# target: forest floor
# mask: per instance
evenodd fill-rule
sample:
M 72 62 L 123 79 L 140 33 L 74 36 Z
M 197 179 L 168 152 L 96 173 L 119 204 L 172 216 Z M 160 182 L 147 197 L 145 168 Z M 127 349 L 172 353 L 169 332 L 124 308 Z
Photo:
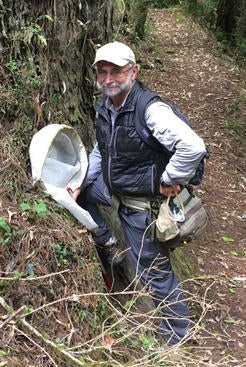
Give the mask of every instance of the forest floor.
M 206 236 L 183 249 L 194 267 L 194 274 L 199 280 L 191 285 L 191 292 L 204 294 L 204 301 L 208 307 L 204 323 L 207 334 L 201 341 L 203 348 L 209 347 L 213 357 L 209 365 L 221 360 L 221 366 L 246 366 L 246 318 L 245 314 L 246 304 L 246 195 L 245 135 L 246 125 L 246 70 L 237 66 L 233 60 L 219 52 L 218 46 L 211 33 L 177 11 L 163 9 L 149 11 L 149 20 L 154 28 L 153 37 L 157 46 L 154 50 L 151 43 L 143 43 L 138 60 L 141 67 L 140 78 L 146 82 L 149 87 L 177 106 L 190 120 L 194 129 L 204 140 L 210 151 L 210 157 L 207 161 L 204 180 L 197 190 L 209 213 L 210 219 Z M 234 134 L 233 129 L 238 129 L 238 121 L 241 125 L 240 138 Z

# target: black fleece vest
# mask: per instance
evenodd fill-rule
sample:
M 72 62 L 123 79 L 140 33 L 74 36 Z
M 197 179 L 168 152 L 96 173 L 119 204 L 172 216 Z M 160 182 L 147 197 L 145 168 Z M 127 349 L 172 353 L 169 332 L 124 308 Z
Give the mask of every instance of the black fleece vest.
M 155 151 L 148 146 L 141 138 L 135 128 L 135 110 L 138 96 L 142 89 L 147 89 L 140 82 L 136 81 L 127 98 L 125 105 L 120 109 L 113 128 L 111 123 L 110 114 L 106 107 L 106 97 L 104 97 L 96 108 L 97 113 L 96 124 L 96 136 L 102 158 L 102 171 L 105 182 L 112 193 L 120 193 L 133 196 L 154 196 L 159 194 L 160 178 L 168 162 L 169 158 L 165 153 Z

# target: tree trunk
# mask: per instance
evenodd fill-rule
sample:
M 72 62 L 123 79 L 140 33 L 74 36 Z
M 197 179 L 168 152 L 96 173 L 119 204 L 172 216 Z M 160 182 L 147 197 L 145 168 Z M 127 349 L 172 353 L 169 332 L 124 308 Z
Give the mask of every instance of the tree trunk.
M 135 33 L 140 39 L 144 38 L 145 29 L 145 25 L 147 17 L 148 11 L 148 0 L 134 0 L 136 1 L 132 1 L 131 14 L 131 15 L 130 19 L 133 25 Z
M 3 81 L 4 90 L 0 89 L 0 98 L 4 97 L 0 104 L 0 111 L 3 115 L 5 123 L 13 132 L 14 140 L 18 140 L 18 145 L 23 147 L 23 154 L 27 157 L 31 138 L 36 131 L 51 123 L 74 125 L 86 147 L 90 150 L 94 140 L 93 122 L 94 118 L 94 77 L 91 66 L 97 46 L 111 40 L 112 34 L 112 1 L 107 0 L 91 1 L 89 7 L 86 1 L 68 0 L 54 1 L 42 1 L 34 0 L 30 6 L 28 1 L 4 0 L 1 15 L 2 33 L 0 41 L 3 46 L 3 54 L 0 66 L 0 75 Z M 132 282 L 132 275 L 129 263 L 125 268 L 119 266 L 114 272 L 114 290 L 123 290 Z M 119 296 L 121 301 L 125 302 L 124 297 Z
M 2 33 L 0 37 L 0 43 L 3 49 L 2 62 L 0 72 L 5 80 L 6 89 L 3 91 L 10 99 L 11 95 L 18 105 L 14 106 L 13 101 L 5 101 L 4 117 L 8 124 L 16 122 L 16 118 L 21 119 L 30 125 L 34 121 L 35 129 L 39 129 L 49 123 L 67 123 L 76 127 L 86 145 L 91 145 L 93 140 L 93 124 L 94 114 L 93 107 L 94 78 L 91 66 L 97 45 L 107 42 L 112 36 L 112 14 L 113 0 L 93 0 L 89 2 L 83 0 L 79 1 L 75 0 L 36 0 L 30 1 L 3 0 L 1 7 L 1 19 Z M 8 71 L 15 72 L 15 80 L 7 80 Z M 23 91 L 28 86 L 28 92 Z M 19 97 L 22 103 L 17 103 Z
M 236 30 L 237 24 L 237 19 L 240 1 L 232 0 L 219 0 L 217 8 L 217 21 L 216 28 L 221 30 L 224 32 L 228 39 L 230 39 L 232 35 Z
M 125 6 L 125 15 L 124 20 L 128 22 L 133 29 L 134 37 L 136 36 L 143 40 L 144 36 L 145 30 L 145 25 L 147 17 L 148 11 L 148 6 L 149 0 L 127 0 L 124 2 Z
M 241 0 L 241 4 L 239 9 L 240 13 L 240 16 L 238 20 L 238 25 L 237 29 L 240 36 L 244 38 L 246 38 L 246 1 Z M 246 56 L 246 51 L 245 54 Z

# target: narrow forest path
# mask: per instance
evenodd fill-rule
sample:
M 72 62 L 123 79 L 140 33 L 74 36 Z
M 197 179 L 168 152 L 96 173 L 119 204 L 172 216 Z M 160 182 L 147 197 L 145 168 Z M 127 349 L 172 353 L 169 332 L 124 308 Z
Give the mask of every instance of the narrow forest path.
M 184 249 L 194 267 L 197 280 L 189 284 L 190 292 L 203 296 L 207 311 L 203 321 L 204 331 L 201 343 L 203 348 L 207 346 L 212 350 L 210 365 L 221 360 L 221 366 L 246 366 L 246 319 L 245 315 L 246 303 L 245 291 L 246 277 L 246 221 L 245 216 L 246 210 L 245 143 L 234 135 L 227 125 L 236 127 L 236 121 L 244 122 L 245 130 L 246 112 L 246 70 L 237 66 L 233 60 L 220 54 L 211 33 L 177 11 L 164 9 L 149 11 L 149 21 L 153 30 L 152 38 L 157 47 L 149 42 L 139 46 L 141 50 L 138 60 L 141 68 L 140 79 L 144 80 L 152 90 L 156 91 L 181 109 L 190 119 L 194 128 L 205 141 L 212 155 L 207 163 L 204 181 L 197 190 L 210 214 L 210 221 L 206 235 Z

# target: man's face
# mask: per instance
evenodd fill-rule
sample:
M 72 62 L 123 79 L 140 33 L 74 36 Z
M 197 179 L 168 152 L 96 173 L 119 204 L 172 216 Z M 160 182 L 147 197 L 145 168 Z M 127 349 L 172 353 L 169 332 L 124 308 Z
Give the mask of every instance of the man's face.
M 106 95 L 111 98 L 126 94 L 131 88 L 136 78 L 137 72 L 138 70 L 137 65 L 128 64 L 122 67 L 116 65 L 105 61 L 101 61 L 97 63 L 96 71 L 97 69 L 97 85 L 98 89 L 102 91 Z

